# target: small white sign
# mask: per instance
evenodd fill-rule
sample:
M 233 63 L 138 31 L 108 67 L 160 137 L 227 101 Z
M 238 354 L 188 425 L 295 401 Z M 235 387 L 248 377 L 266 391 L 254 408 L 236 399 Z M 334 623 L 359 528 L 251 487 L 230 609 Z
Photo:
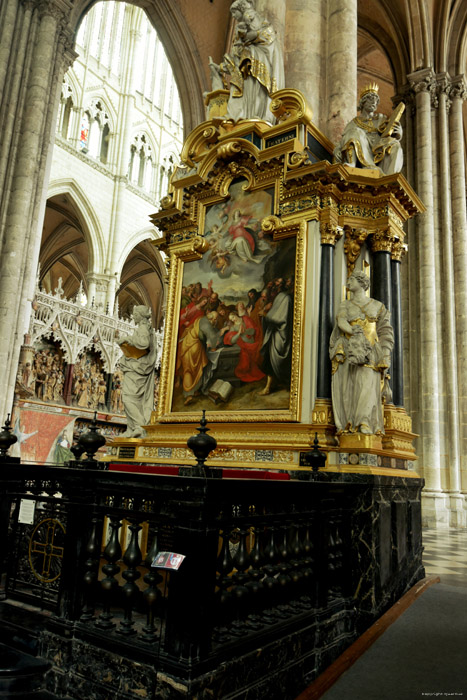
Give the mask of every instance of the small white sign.
M 21 499 L 20 504 L 20 508 L 19 512 L 18 521 L 21 524 L 27 524 L 31 525 L 34 524 L 34 520 L 35 508 L 36 504 L 34 500 L 30 499 Z

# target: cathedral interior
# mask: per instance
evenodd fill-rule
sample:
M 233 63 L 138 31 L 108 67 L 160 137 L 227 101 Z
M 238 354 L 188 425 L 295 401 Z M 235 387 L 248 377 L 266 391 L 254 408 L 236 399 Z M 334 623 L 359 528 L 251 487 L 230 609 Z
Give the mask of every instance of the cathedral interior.
M 0 338 L 1 410 L 0 457 L 5 475 L 0 495 L 2 603 L 0 643 L 7 671 L 0 675 L 0 697 L 90 700 L 145 698 L 232 698 L 294 700 L 410 592 L 433 584 L 422 560 L 423 532 L 462 532 L 467 526 L 467 88 L 467 0 L 134 0 L 3 0 L 0 6 Z M 349 360 L 352 336 L 367 337 L 365 360 Z M 373 413 L 360 417 L 358 390 Z M 144 374 L 146 385 L 136 400 L 131 392 Z M 371 150 L 372 134 L 378 133 L 380 151 Z

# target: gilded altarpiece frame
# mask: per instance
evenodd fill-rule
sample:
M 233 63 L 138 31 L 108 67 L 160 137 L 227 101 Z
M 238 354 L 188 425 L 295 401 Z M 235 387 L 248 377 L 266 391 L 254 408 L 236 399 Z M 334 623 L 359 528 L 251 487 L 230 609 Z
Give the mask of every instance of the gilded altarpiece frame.
M 166 246 L 166 252 L 169 257 L 169 277 L 165 339 L 161 369 L 159 406 L 154 418 L 159 423 L 198 423 L 203 408 L 210 422 L 229 423 L 271 423 L 300 421 L 303 342 L 302 330 L 305 302 L 306 222 L 302 220 L 288 221 L 285 226 L 275 215 L 279 199 L 281 170 L 273 169 L 274 179 L 261 177 L 258 183 L 254 171 L 242 170 L 240 177 L 220 175 L 217 181 L 223 184 L 203 193 L 202 199 L 192 203 L 191 210 L 197 214 L 192 233 Z M 269 347 L 275 342 L 265 318 L 269 312 L 272 318 L 283 313 L 282 331 L 290 343 L 287 360 L 280 365 L 269 391 L 265 394 L 272 363 L 277 369 L 277 361 L 264 359 Z M 207 317 L 216 330 L 211 335 Z M 225 389 L 225 395 L 214 393 L 213 387 L 221 392 Z M 194 299 L 190 296 L 197 283 Z M 209 339 L 214 349 L 208 350 Z

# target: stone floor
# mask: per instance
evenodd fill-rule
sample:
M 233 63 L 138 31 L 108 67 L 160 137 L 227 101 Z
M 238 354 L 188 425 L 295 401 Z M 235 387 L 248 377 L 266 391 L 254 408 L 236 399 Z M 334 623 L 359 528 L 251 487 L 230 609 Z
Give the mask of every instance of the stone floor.
M 467 588 L 467 529 L 430 530 L 426 529 L 422 535 L 424 548 L 423 561 L 427 576 L 437 575 L 441 578 L 441 583 L 460 587 Z

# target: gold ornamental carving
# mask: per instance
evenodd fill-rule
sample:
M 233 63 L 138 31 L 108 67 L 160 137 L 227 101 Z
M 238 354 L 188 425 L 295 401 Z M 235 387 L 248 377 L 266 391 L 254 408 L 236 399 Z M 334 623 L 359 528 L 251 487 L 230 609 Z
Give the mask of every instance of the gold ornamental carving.
M 400 262 L 407 251 L 407 244 L 404 243 L 403 239 L 395 239 L 392 246 L 391 251 L 391 259 L 395 261 Z
M 343 228 L 336 225 L 326 222 L 322 222 L 320 226 L 320 230 L 321 244 L 326 245 L 324 244 L 335 246 L 338 240 L 342 237 L 343 233 Z
M 344 250 L 347 260 L 347 266 L 349 277 L 355 268 L 355 264 L 360 255 L 362 245 L 366 240 L 368 236 L 368 230 L 361 228 L 353 228 L 346 225 L 344 228 L 345 239 L 344 237 Z
M 371 249 L 373 253 L 380 252 L 384 252 L 391 253 L 393 248 L 394 240 L 394 236 L 393 232 L 391 228 L 372 230 L 369 240 L 370 240 Z
M 302 93 L 296 89 L 286 88 L 276 92 L 271 95 L 272 101 L 270 105 L 270 110 L 277 120 L 279 122 L 295 119 L 302 119 L 311 122 L 313 115 L 311 108 L 306 101 Z

